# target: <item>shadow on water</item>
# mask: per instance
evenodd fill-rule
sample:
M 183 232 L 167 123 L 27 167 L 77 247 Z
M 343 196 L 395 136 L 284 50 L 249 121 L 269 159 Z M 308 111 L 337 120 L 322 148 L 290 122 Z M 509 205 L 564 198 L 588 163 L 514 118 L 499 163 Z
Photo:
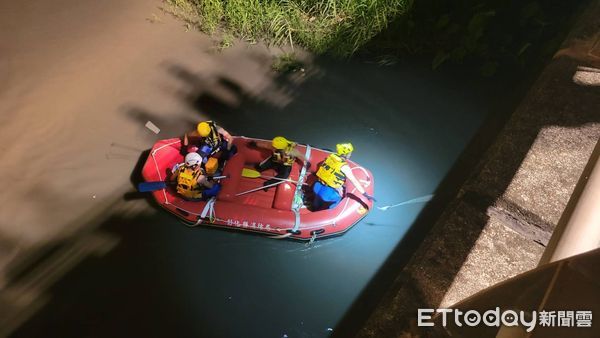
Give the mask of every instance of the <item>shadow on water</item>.
M 48 332 L 60 337 L 83 336 L 96 337 L 117 336 L 294 337 L 353 336 L 405 265 L 497 133 L 529 84 L 523 82 L 521 90 L 515 90 L 516 77 L 484 79 L 461 68 L 432 73 L 428 64 L 413 62 L 384 68 L 355 61 L 340 62 L 322 58 L 307 67 L 307 74 L 278 75 L 270 86 L 260 89 L 246 87 L 234 79 L 223 76 L 207 78 L 176 63 L 167 64 L 165 71 L 189 86 L 189 90 L 177 94 L 198 112 L 209 116 L 234 134 L 268 138 L 281 134 L 293 140 L 331 149 L 338 141 L 352 141 L 356 149 L 353 159 L 371 169 L 375 177 L 376 195 L 381 204 L 390 204 L 433 193 L 436 197 L 426 205 L 409 205 L 383 212 L 374 210 L 359 224 L 342 237 L 315 243 L 311 248 L 297 242 L 268 240 L 261 237 L 206 228 L 189 229 L 162 211 L 133 218 L 114 216 L 99 228 L 121 237 L 121 244 L 102 258 L 89 258 L 50 290 L 54 297 L 29 323 L 16 332 L 15 337 L 48 336 Z M 534 134 L 511 149 L 514 154 L 501 176 L 499 189 L 481 197 L 488 205 L 505 190 L 534 140 Z M 455 262 L 463 262 L 479 235 L 479 229 L 464 232 L 462 243 L 448 243 L 448 253 Z M 131 105 L 127 111 L 128 116 L 143 123 L 149 120 L 175 127 L 149 111 Z M 401 282 L 415 290 L 411 302 L 417 305 L 427 303 L 415 282 L 408 275 Z M 454 275 L 439 276 L 442 295 L 450 285 Z M 590 115 L 573 116 L 573 126 L 590 122 Z M 543 125 L 561 125 L 562 121 L 547 120 Z M 483 217 L 475 222 L 483 228 L 487 217 Z M 192 129 L 195 121 L 184 121 Z M 132 176 L 134 186 L 139 178 Z

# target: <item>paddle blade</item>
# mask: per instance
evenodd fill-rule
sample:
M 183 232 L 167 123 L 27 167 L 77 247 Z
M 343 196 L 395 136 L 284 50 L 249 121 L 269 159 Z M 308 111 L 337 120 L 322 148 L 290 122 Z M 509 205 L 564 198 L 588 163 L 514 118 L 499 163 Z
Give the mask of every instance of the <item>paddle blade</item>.
M 242 173 L 242 177 L 251 178 L 257 178 L 261 177 L 261 173 L 255 170 L 247 168 L 243 168 Z
M 163 189 L 167 186 L 166 182 L 162 181 L 155 181 L 153 182 L 143 182 L 138 185 L 138 191 L 141 192 L 149 192 L 158 190 Z

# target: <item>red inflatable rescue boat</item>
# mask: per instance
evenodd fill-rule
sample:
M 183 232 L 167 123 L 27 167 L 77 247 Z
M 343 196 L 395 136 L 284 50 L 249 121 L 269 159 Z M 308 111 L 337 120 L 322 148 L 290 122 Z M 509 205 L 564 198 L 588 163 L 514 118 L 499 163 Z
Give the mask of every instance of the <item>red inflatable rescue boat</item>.
M 232 229 L 262 233 L 278 238 L 286 237 L 303 240 L 308 240 L 342 234 L 364 217 L 372 207 L 372 203 L 357 192 L 350 182 L 346 183 L 346 192 L 344 198 L 335 208 L 316 211 L 310 211 L 310 202 L 313 196 L 312 185 L 316 179 L 314 172 L 319 165 L 331 152 L 299 144 L 297 148 L 313 165 L 308 171 L 297 160 L 293 166 L 289 179 L 294 182 L 283 182 L 265 192 L 261 189 L 250 193 L 240 194 L 263 186 L 264 178 L 250 178 L 242 175 L 244 168 L 251 168 L 271 155 L 269 151 L 247 145 L 252 141 L 270 145 L 270 141 L 235 136 L 234 143 L 239 151 L 224 164 L 222 175 L 228 176 L 220 181 L 222 187 L 217 197 L 207 201 L 189 201 L 180 197 L 173 187 L 168 186 L 163 189 L 152 192 L 155 199 L 162 207 L 179 217 L 191 226 L 202 224 Z M 143 178 L 148 182 L 165 180 L 174 164 L 183 162 L 183 157 L 180 153 L 181 144 L 180 139 L 159 140 L 153 147 L 142 171 Z M 366 192 L 373 195 L 374 191 L 374 181 L 371 172 L 351 161 L 347 161 L 357 179 L 364 184 Z M 267 170 L 260 173 L 264 176 L 276 176 L 274 170 Z

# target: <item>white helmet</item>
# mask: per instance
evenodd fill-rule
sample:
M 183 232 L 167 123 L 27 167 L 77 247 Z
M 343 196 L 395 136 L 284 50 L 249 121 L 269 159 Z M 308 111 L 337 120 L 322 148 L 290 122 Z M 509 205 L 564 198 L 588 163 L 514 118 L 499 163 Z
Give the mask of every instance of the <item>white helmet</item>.
M 195 152 L 189 152 L 185 157 L 185 163 L 187 166 L 191 166 L 198 165 L 201 163 L 202 163 L 202 156 Z

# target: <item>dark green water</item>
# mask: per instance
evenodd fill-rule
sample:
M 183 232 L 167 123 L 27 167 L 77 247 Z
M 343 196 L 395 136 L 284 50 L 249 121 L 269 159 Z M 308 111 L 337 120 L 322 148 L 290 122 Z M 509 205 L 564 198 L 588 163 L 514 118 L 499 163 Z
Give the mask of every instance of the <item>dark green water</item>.
M 51 290 L 53 298 L 28 324 L 15 333 L 15 337 L 260 337 L 323 337 L 330 335 L 382 264 L 403 238 L 426 204 L 412 204 L 385 211 L 373 210 L 363 221 L 342 237 L 319 241 L 308 247 L 301 242 L 272 240 L 253 235 L 206 228 L 189 229 L 159 209 L 153 215 L 131 219 L 115 217 L 102 226 L 103 230 L 116 234 L 121 238 L 121 243 L 104 257 L 87 259 Z M 355 146 L 354 160 L 371 169 L 375 177 L 375 190 L 380 206 L 434 193 L 485 119 L 515 98 L 507 90 L 507 80 L 486 80 L 458 69 L 444 72 L 432 72 L 427 65 L 414 64 L 383 67 L 358 62 L 342 63 L 322 60 L 319 65 L 320 72 L 292 90 L 293 99 L 286 107 L 277 107 L 260 98 L 239 94 L 239 107 L 226 106 L 212 97 L 200 95 L 191 102 L 203 111 L 221 111 L 220 116 L 212 116 L 235 134 L 268 138 L 280 133 L 293 140 L 331 148 L 339 141 L 351 141 Z M 418 243 L 398 247 L 408 257 Z M 180 75 L 186 70 L 176 67 L 173 74 Z

